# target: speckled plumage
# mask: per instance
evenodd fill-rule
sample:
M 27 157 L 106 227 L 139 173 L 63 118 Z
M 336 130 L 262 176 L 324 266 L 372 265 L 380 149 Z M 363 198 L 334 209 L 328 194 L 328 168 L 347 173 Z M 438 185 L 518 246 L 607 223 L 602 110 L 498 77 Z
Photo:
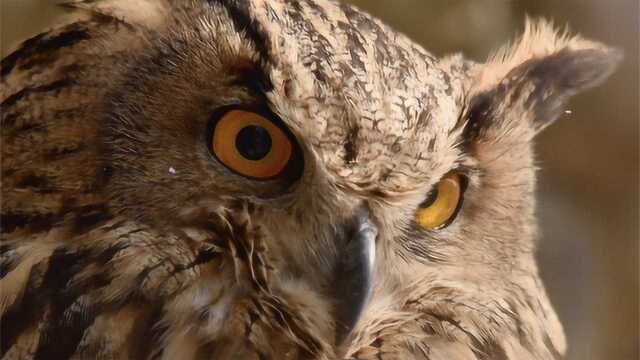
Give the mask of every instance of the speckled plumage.
M 156 1 L 100 0 L 68 3 L 77 16 L 73 22 L 32 38 L 2 61 L 2 240 L 0 260 L 0 349 L 3 358 L 93 358 L 338 359 L 559 359 L 565 351 L 564 334 L 540 281 L 534 258 L 535 245 L 533 136 L 557 118 L 569 97 L 604 80 L 616 66 L 618 52 L 578 37 L 561 36 L 546 22 L 529 22 L 522 37 L 481 64 L 456 55 L 439 59 L 370 16 L 350 6 L 323 0 L 188 0 Z M 208 153 L 204 138 L 210 112 L 229 103 L 265 106 L 278 115 L 297 138 L 304 155 L 304 173 L 297 181 L 254 181 L 230 172 Z M 377 228 L 374 290 L 359 320 L 345 339 L 340 339 L 335 286 L 345 276 L 338 265 L 348 249 L 340 232 L 364 207 Z M 455 222 L 440 231 L 424 231 L 414 221 L 414 212 L 441 177 L 455 168 L 469 178 L 463 206 Z

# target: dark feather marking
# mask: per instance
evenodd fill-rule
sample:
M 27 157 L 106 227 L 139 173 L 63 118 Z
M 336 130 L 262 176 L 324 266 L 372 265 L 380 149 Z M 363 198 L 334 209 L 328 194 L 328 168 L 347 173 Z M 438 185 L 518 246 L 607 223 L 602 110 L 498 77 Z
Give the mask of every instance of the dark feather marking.
M 73 209 L 76 200 L 73 197 L 64 201 L 61 211 L 53 213 L 45 213 L 17 211 L 10 210 L 0 214 L 0 233 L 10 233 L 19 228 L 23 228 L 28 229 L 35 233 L 49 230 L 59 223 L 63 221 L 68 212 Z
M 92 183 L 89 190 L 95 192 L 103 188 L 108 184 L 112 177 L 113 173 L 113 168 L 110 166 L 103 166 L 98 169 L 96 174 L 95 179 Z
M 442 263 L 446 262 L 446 258 L 433 247 L 430 242 L 426 242 L 423 240 L 418 241 L 415 239 L 429 239 L 433 236 L 422 230 L 424 229 L 415 223 L 403 231 L 403 236 L 400 238 L 402 249 L 396 253 L 405 261 L 410 259 L 425 263 Z M 420 234 L 417 237 L 416 234 Z
M 544 334 L 543 342 L 549 351 L 553 356 L 553 358 L 557 360 L 561 360 L 565 358 L 564 357 L 557 349 L 553 344 L 553 343 L 548 334 Z
M 74 154 L 80 153 L 87 148 L 87 143 L 71 143 L 66 145 L 63 147 L 56 147 L 49 149 L 44 155 L 44 159 L 49 162 L 59 160 L 71 155 Z
M 28 87 L 24 88 L 8 97 L 4 100 L 0 106 L 2 109 L 2 111 L 6 111 L 6 109 L 21 100 L 27 98 L 31 95 L 35 93 L 40 93 L 54 91 L 68 86 L 72 83 L 72 79 L 64 78 L 44 85 Z M 7 117 L 3 119 L 4 121 L 10 117 Z M 3 123 L 2 125 L 7 125 Z
M 64 204 L 62 209 L 55 213 L 34 213 L 16 212 L 8 211 L 0 214 L 0 233 L 10 233 L 19 228 L 25 228 L 35 232 L 40 232 L 47 231 L 63 221 L 67 215 L 74 214 L 71 230 L 76 234 L 81 234 L 92 229 L 113 218 L 105 204 L 94 204 L 77 207 L 72 203 L 75 202 L 71 199 Z
M 0 243 L 0 279 L 4 278 L 4 276 L 15 268 L 15 267 L 19 262 L 20 256 L 14 253 L 12 254 L 16 249 L 14 244 Z
M 64 307 L 72 304 L 68 301 L 61 302 L 58 306 L 54 300 L 54 319 L 49 319 L 45 331 L 41 337 L 34 359 L 68 359 L 73 355 L 81 340 L 85 331 L 94 323 L 96 315 L 95 309 L 79 309 L 78 311 L 66 312 Z
M 269 41 L 265 32 L 260 28 L 259 23 L 252 18 L 249 12 L 248 2 L 231 0 L 208 0 L 209 3 L 217 3 L 226 8 L 237 32 L 246 34 L 247 38 L 254 44 L 256 50 L 260 55 L 263 61 L 268 61 L 271 59 L 270 54 Z
M 48 37 L 46 33 L 40 34 L 24 42 L 20 48 L 3 59 L 0 63 L 0 74 L 3 77 L 10 73 L 18 62 L 23 59 L 27 59 L 40 54 L 46 54 L 59 49 L 73 45 L 83 40 L 91 39 L 87 28 L 83 26 L 78 25 L 69 30 L 56 35 L 52 37 Z M 24 66 L 28 66 L 29 62 L 25 62 Z
M 273 90 L 273 86 L 267 74 L 261 69 L 259 64 L 256 64 L 250 61 L 243 61 L 241 59 L 229 70 L 232 72 L 237 74 L 238 78 L 237 85 L 244 86 L 255 96 L 260 98 L 264 98 L 266 92 Z
M 494 339 L 490 339 L 486 338 L 481 340 L 471 336 L 474 345 L 471 349 L 476 356 L 478 360 L 510 360 L 505 350 L 498 342 L 498 338 Z
M 52 193 L 55 189 L 51 181 L 48 177 L 34 174 L 28 174 L 19 180 L 16 185 L 17 188 L 30 188 L 39 193 Z
M 127 249 L 131 244 L 125 241 L 123 241 L 114 244 L 103 251 L 97 255 L 95 259 L 97 263 L 104 265 L 110 261 L 121 251 Z M 122 237 L 136 232 L 138 231 L 133 231 L 127 234 L 120 236 Z
M 82 117 L 78 108 L 53 111 L 48 111 L 37 116 L 33 116 L 29 112 L 30 108 L 24 109 L 24 107 L 17 107 L 10 110 L 2 107 L 0 123 L 4 128 L 3 135 L 8 138 L 18 136 L 30 131 L 38 131 L 46 134 L 49 129 L 49 123 L 55 121 L 62 121 Z M 66 144 L 64 146 L 70 146 Z
M 304 0 L 304 2 L 312 11 L 314 15 L 319 17 L 324 21 L 329 23 L 329 17 L 327 13 L 326 14 L 326 10 L 323 6 L 319 6 L 315 1 Z
M 100 224 L 112 219 L 113 215 L 110 213 L 106 204 L 93 204 L 81 207 L 80 207 L 75 210 L 75 217 L 72 230 L 75 234 L 81 234 L 93 229 Z
M 9 135 L 14 137 L 29 132 L 34 132 L 38 131 L 46 135 L 47 129 L 46 124 L 41 122 L 39 123 L 35 122 L 31 123 L 27 121 L 24 121 L 21 126 L 15 127 L 11 130 Z M 18 117 L 8 117 L 11 122 L 11 126 L 13 126 Z M 2 122 L 3 126 L 5 124 Z
M 253 309 L 247 309 L 248 321 L 244 321 L 244 332 L 243 337 L 248 340 L 253 336 L 252 331 L 253 327 L 256 322 L 260 321 L 260 316 L 254 312 Z M 256 348 L 254 344 L 251 348 L 257 355 L 259 360 L 268 359 L 267 355 L 263 353 L 260 349 Z
M 214 341 L 208 341 L 198 347 L 197 351 L 194 357 L 194 359 L 203 360 L 210 359 L 212 358 L 212 354 L 215 354 L 216 349 L 216 345 L 219 345 Z
M 315 336 L 304 329 L 300 322 L 300 318 L 296 315 L 297 313 L 290 308 L 278 298 L 267 295 L 263 300 L 270 305 L 265 307 L 266 304 L 261 304 L 258 299 L 253 299 L 253 308 L 260 312 L 267 314 L 266 318 L 271 318 L 275 320 L 282 329 L 290 329 L 295 336 L 298 337 L 305 346 L 300 347 L 301 354 L 300 358 L 306 359 L 313 357 L 313 354 L 321 353 L 322 345 Z M 274 313 L 266 308 L 277 309 Z
M 110 232 L 114 230 L 118 229 L 123 226 L 128 221 L 125 219 L 121 220 L 120 220 L 110 225 L 102 227 L 102 230 L 106 232 Z M 144 231 L 144 229 L 138 229 L 135 231 Z
M 402 243 L 403 247 L 413 259 L 417 260 L 423 263 L 444 263 L 445 259 L 443 255 L 432 249 L 427 245 L 411 240 L 407 240 Z
M 56 224 L 63 220 L 65 214 L 64 212 L 54 213 L 27 213 L 6 211 L 0 215 L 0 233 L 10 233 L 19 228 L 27 228 L 35 232 L 45 231 L 52 228 Z
M 16 266 L 19 262 L 19 258 L 15 257 L 6 257 L 0 259 L 0 279 L 2 279 L 10 272 L 14 270 Z
M 469 118 L 467 115 L 469 105 L 468 102 L 468 98 L 467 94 L 463 95 L 461 108 L 459 111 L 457 119 L 455 124 L 448 132 L 449 137 L 461 129 L 464 131 L 464 127 L 467 125 L 467 121 Z
M 65 359 L 73 355 L 82 338 L 84 333 L 93 323 L 100 309 L 101 304 L 89 304 L 81 309 L 69 308 L 79 297 L 90 292 L 90 290 L 100 288 L 109 284 L 110 280 L 104 272 L 99 272 L 91 279 L 74 288 L 67 287 L 70 279 L 95 259 L 91 257 L 90 250 L 85 250 L 69 252 L 62 249 L 58 256 L 52 256 L 48 272 L 54 273 L 52 283 L 49 287 L 46 279 L 43 285 L 47 294 L 44 299 L 51 299 L 51 316 L 45 325 L 34 359 Z M 107 261 L 116 254 L 119 249 L 108 249 L 97 257 L 103 255 L 101 260 Z M 60 336 L 61 332 L 65 336 Z
M 131 289 L 136 290 L 143 289 L 146 281 L 151 277 L 151 273 L 160 268 L 167 265 L 168 262 L 169 266 L 173 266 L 171 259 L 165 257 L 160 259 L 151 265 L 146 267 L 136 275 L 135 279 L 136 280 L 132 282 Z M 175 271 L 175 266 L 173 268 Z
M 6 253 L 15 249 L 15 247 L 13 244 L 7 243 L 0 243 L 0 256 L 5 255 Z
M 176 274 L 183 271 L 188 270 L 200 265 L 208 263 L 217 258 L 220 254 L 219 252 L 213 249 L 205 249 L 200 251 L 196 257 L 191 263 L 187 264 L 176 264 L 173 274 Z
M 70 251 L 63 248 L 56 249 L 51 256 L 46 271 L 43 263 L 38 264 L 32 269 L 22 303 L 15 304 L 2 316 L 2 353 L 6 352 L 16 340 L 17 336 L 42 317 L 42 313 L 48 302 L 51 306 L 51 318 L 47 319 L 46 325 L 35 355 L 35 359 L 59 359 L 68 358 L 75 350 L 81 340 L 85 330 L 92 324 L 99 310 L 97 305 L 92 308 L 86 308 L 79 311 L 67 311 L 70 305 L 82 295 L 94 289 L 107 285 L 110 281 L 104 273 L 100 272 L 93 278 L 72 289 L 67 288 L 70 279 L 90 263 L 106 264 L 120 251 L 126 247 L 118 243 L 97 254 L 92 256 L 89 250 Z M 38 286 L 38 278 L 42 278 L 42 283 Z M 61 332 L 65 335 L 60 337 Z
M 164 335 L 168 328 L 168 324 L 161 321 L 163 317 L 163 311 L 162 306 L 147 304 L 150 309 L 150 313 L 143 321 L 139 321 L 130 337 L 132 339 L 129 350 L 130 359 L 155 359 L 160 358 L 164 349 L 162 340 Z
M 470 110 L 467 116 L 466 116 L 468 120 L 463 131 L 462 137 L 464 141 L 462 146 L 467 147 L 476 139 L 478 138 L 482 130 L 490 125 L 493 118 L 494 118 L 493 105 L 497 94 L 500 88 L 477 95 L 472 101 L 469 108 Z
M 358 152 L 357 144 L 356 143 L 360 128 L 356 125 L 354 125 L 350 128 L 344 143 L 344 149 L 345 153 L 344 160 L 347 166 L 353 162 L 356 159 Z
M 439 321 L 449 323 L 465 334 L 470 339 L 473 344 L 472 351 L 474 353 L 478 360 L 509 360 L 505 350 L 497 341 L 496 339 L 490 338 L 482 338 L 476 337 L 472 332 L 468 331 L 462 326 L 461 322 L 452 317 L 450 314 L 437 313 L 429 312 L 429 315 L 433 316 Z
M 14 125 L 20 116 L 16 113 L 7 113 L 4 108 L 0 107 L 0 116 L 1 116 L 0 120 L 0 124 L 4 127 L 9 127 L 14 126 Z
M 3 136 L 7 138 L 17 135 L 21 133 L 26 132 L 33 130 L 38 130 L 42 131 L 46 130 L 46 126 L 41 122 L 34 122 L 26 121 L 23 112 L 19 110 L 20 111 L 9 112 L 5 107 L 0 107 L 0 112 L 2 117 L 0 119 L 0 125 L 3 129 Z M 20 120 L 22 120 L 18 126 L 15 124 Z M 28 117 L 27 115 L 27 119 L 30 120 Z
M 38 294 L 39 287 L 34 287 L 38 279 L 44 276 L 46 270 L 45 263 L 42 262 L 33 266 L 30 272 L 26 288 L 22 297 L 22 301 L 18 300 L 13 304 L 10 305 L 2 315 L 0 319 L 0 358 L 4 357 L 5 353 L 12 347 L 18 336 L 26 330 L 36 321 L 41 317 L 45 307 L 45 298 L 44 294 Z
M 3 77 L 7 75 L 14 67 L 18 60 L 25 57 L 38 52 L 36 50 L 37 46 L 47 34 L 45 33 L 41 33 L 23 42 L 20 48 L 15 51 L 1 60 L 0 65 L 0 75 Z
M 33 278 L 38 276 L 37 271 L 44 271 L 42 264 L 37 265 L 31 270 L 28 286 L 23 297 L 23 301 L 14 304 L 5 312 L 0 320 L 2 330 L 0 337 L 2 346 L 2 356 L 12 346 L 19 334 L 26 330 L 36 321 L 40 319 L 47 303 L 58 295 L 73 275 L 77 265 L 83 258 L 87 252 L 69 252 L 65 249 L 59 248 L 52 253 L 48 265 L 44 273 L 41 286 L 33 287 L 36 282 Z M 67 358 L 65 357 L 51 357 L 54 358 Z

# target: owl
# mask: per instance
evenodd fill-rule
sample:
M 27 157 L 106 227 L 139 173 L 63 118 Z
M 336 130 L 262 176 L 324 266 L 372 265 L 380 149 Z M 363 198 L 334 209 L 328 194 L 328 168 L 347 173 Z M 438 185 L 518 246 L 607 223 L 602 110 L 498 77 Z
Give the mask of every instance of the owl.
M 562 358 L 566 346 L 562 328 L 548 299 L 536 266 L 535 164 L 532 146 L 534 136 L 561 116 L 570 97 L 605 80 L 622 57 L 616 49 L 556 30 L 549 22 L 529 19 L 521 36 L 480 63 L 457 54 L 439 58 L 371 16 L 351 6 L 328 0 L 78 0 L 64 4 L 74 19 L 28 40 L 1 62 L 2 188 L 0 263 L 0 354 L 3 359 L 345 359 L 514 360 Z

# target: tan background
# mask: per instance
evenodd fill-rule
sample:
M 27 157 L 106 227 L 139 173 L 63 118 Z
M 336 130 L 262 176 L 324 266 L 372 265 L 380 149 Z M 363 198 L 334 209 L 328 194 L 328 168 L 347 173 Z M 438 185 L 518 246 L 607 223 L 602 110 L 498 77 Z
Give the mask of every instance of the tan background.
M 620 69 L 604 86 L 576 98 L 571 105 L 572 114 L 550 128 L 539 139 L 538 153 L 540 166 L 539 213 L 542 224 L 542 236 L 539 256 L 542 274 L 568 334 L 570 360 L 639 360 L 638 246 L 639 240 L 639 145 L 638 0 L 392 0 L 351 0 L 410 36 L 438 55 L 459 51 L 479 60 L 485 58 L 490 50 L 508 40 L 521 28 L 526 14 L 554 19 L 559 25 L 569 24 L 573 30 L 623 49 L 627 56 Z M 0 0 L 1 46 L 4 56 L 15 43 L 50 25 L 59 13 L 48 0 Z

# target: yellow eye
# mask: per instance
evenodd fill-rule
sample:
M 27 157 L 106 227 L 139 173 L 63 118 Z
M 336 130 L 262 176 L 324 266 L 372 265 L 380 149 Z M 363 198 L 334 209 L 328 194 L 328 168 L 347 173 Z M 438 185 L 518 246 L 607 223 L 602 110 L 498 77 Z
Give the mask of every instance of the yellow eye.
M 448 173 L 438 184 L 434 194 L 427 201 L 416 213 L 416 221 L 423 227 L 428 230 L 434 230 L 448 225 L 454 218 L 461 204 L 463 191 L 462 176 L 456 173 Z
M 280 174 L 284 171 L 292 157 L 293 145 L 288 135 L 279 127 L 270 120 L 259 114 L 254 112 L 239 110 L 230 110 L 222 115 L 215 124 L 211 138 L 211 149 L 215 156 L 226 166 L 232 170 L 244 176 L 257 179 L 268 179 Z

